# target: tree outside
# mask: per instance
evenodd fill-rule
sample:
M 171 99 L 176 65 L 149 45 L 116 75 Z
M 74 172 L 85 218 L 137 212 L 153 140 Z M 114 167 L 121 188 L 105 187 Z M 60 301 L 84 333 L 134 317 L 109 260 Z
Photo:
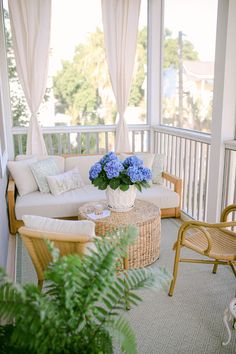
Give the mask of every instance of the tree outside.
M 200 131 L 206 132 L 210 132 L 211 128 L 212 110 L 213 86 L 213 76 L 209 73 L 209 78 L 202 79 L 200 75 L 189 71 L 190 63 L 193 63 L 192 67 L 197 69 L 198 71 L 202 68 L 204 63 L 199 60 L 197 52 L 191 42 L 183 38 L 181 44 L 178 37 L 174 37 L 170 31 L 166 28 L 164 37 L 163 88 L 163 98 L 162 102 L 163 116 L 163 123 L 172 126 Z M 182 73 L 182 84 L 180 80 L 180 73 Z

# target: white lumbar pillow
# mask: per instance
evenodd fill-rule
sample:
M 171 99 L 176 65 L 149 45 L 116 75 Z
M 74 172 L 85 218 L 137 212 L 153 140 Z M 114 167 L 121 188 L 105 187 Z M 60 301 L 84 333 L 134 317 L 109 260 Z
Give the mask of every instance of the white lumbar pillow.
M 10 172 L 14 180 L 20 196 L 21 196 L 34 192 L 38 190 L 38 186 L 32 173 L 30 166 L 33 163 L 37 162 L 37 158 L 36 157 L 32 157 L 30 158 L 18 161 L 9 161 L 7 165 Z
M 85 220 L 63 220 L 55 219 L 44 217 L 32 215 L 23 215 L 22 218 L 24 223 L 26 227 L 39 231 L 52 232 L 63 234 L 75 234 L 88 236 L 92 238 L 95 236 L 95 224 L 93 221 Z
M 67 191 L 79 188 L 83 186 L 84 186 L 84 184 L 79 171 L 78 168 L 74 168 L 74 169 L 58 175 L 52 176 L 46 176 L 47 180 L 50 190 L 51 193 L 56 196 L 61 194 Z

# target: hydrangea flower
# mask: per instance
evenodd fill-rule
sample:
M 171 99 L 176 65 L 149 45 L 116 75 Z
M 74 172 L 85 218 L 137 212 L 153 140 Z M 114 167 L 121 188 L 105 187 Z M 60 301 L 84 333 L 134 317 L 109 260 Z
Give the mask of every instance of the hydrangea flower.
M 143 161 L 136 156 L 129 156 L 131 157 L 127 157 L 124 161 L 123 163 L 125 167 L 136 166 L 136 167 L 143 166 Z
M 132 183 L 138 182 L 143 180 L 142 171 L 136 166 L 130 166 L 127 170 L 127 172 L 126 172 L 128 176 L 129 176 Z
M 111 179 L 119 176 L 120 172 L 124 170 L 124 167 L 122 163 L 119 159 L 112 159 L 112 160 L 106 163 L 104 167 L 104 169 L 109 180 L 110 179 Z
M 113 152 L 109 152 L 100 159 L 100 163 L 103 165 L 113 160 L 118 160 L 118 159 L 117 155 Z
M 140 169 L 143 177 L 143 181 L 147 182 L 151 180 L 152 178 L 152 173 L 150 169 L 142 166 L 138 169 Z
M 102 166 L 100 162 L 95 163 L 90 169 L 89 172 L 89 178 L 92 182 L 95 178 L 97 178 L 99 174 L 102 170 Z
M 138 166 L 130 166 L 127 170 L 127 175 L 129 176 L 132 183 L 141 182 L 143 181 L 148 182 L 151 178 L 151 173 L 150 169 L 146 168 L 142 166 L 136 167 Z

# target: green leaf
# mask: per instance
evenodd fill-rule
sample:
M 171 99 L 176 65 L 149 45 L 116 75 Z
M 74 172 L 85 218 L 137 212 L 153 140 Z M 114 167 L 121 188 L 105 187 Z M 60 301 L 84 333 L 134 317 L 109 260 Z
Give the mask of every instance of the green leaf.
M 139 182 L 136 182 L 135 185 L 137 189 L 141 192 L 142 192 L 142 188 Z
M 110 180 L 109 185 L 113 190 L 117 189 L 119 187 L 120 183 L 120 179 L 118 178 L 114 178 Z
M 129 185 L 123 184 L 120 185 L 120 190 L 125 191 L 127 191 L 129 189 Z

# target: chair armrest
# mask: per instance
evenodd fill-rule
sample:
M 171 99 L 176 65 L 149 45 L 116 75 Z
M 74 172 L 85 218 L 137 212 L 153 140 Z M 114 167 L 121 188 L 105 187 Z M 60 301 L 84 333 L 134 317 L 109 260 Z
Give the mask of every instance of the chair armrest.
M 222 211 L 220 221 L 222 222 L 226 222 L 227 220 L 228 215 L 232 212 L 235 211 L 236 211 L 236 204 L 232 204 L 228 206 Z
M 184 244 L 185 240 L 185 233 L 192 228 L 198 229 L 205 237 L 207 240 L 208 245 L 204 251 L 204 255 L 208 255 L 211 250 L 212 246 L 212 239 L 210 234 L 207 230 L 207 228 L 211 228 L 220 229 L 228 227 L 236 226 L 236 221 L 234 222 L 224 222 L 212 224 L 204 222 L 191 220 L 189 221 L 185 221 L 181 226 L 179 230 L 177 243 L 182 244 Z M 236 236 L 234 233 L 230 232 L 231 235 L 235 235 Z
M 229 227 L 233 227 L 236 226 L 236 221 L 227 222 L 211 223 L 204 222 L 200 221 L 189 220 L 184 222 L 181 227 L 187 227 L 191 225 L 193 227 L 200 227 L 215 228 L 220 229 Z
M 17 230 L 16 231 L 16 226 L 15 205 L 15 198 L 16 188 L 14 180 L 11 178 L 10 178 L 8 183 L 7 192 L 8 204 L 9 222 L 10 230 L 11 234 L 16 234 Z
M 174 190 L 178 195 L 179 193 L 180 199 L 181 201 L 182 187 L 182 179 L 179 178 L 175 176 L 170 174 L 167 172 L 162 172 L 162 177 L 174 185 Z

